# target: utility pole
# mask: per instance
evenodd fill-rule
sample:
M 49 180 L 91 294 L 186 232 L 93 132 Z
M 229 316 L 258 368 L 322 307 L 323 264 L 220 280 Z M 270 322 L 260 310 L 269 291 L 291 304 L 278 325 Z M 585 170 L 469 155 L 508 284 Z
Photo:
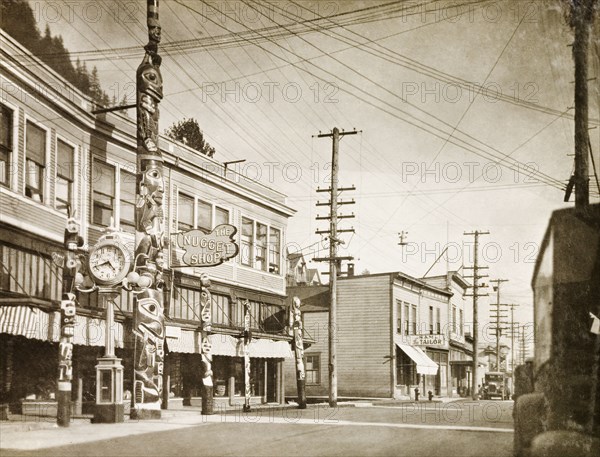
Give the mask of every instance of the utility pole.
M 574 40 L 572 50 L 575 69 L 575 86 L 574 91 L 575 117 L 574 121 L 575 127 L 575 187 L 576 191 L 575 200 L 576 212 L 582 215 L 587 214 L 589 207 L 589 168 L 588 161 L 589 157 L 588 126 L 588 52 L 591 28 L 594 16 L 594 3 L 598 0 L 579 0 L 572 2 L 570 24 L 574 31 Z
M 471 394 L 473 400 L 478 400 L 477 378 L 478 358 L 478 344 L 479 340 L 478 333 L 478 298 L 489 295 L 487 294 L 479 294 L 479 288 L 484 286 L 479 284 L 479 279 L 489 276 L 487 275 L 480 275 L 478 271 L 489 268 L 478 264 L 478 256 L 479 236 L 484 235 L 488 235 L 490 231 L 480 231 L 476 230 L 472 232 L 464 232 L 464 235 L 470 236 L 474 236 L 474 262 L 473 267 L 463 267 L 466 269 L 473 269 L 473 276 L 464 276 L 473 279 L 473 294 L 466 294 L 473 297 L 473 359 L 471 385 Z
M 355 189 L 354 185 L 350 188 L 338 188 L 339 154 L 339 145 L 340 137 L 357 134 L 356 130 L 346 132 L 334 127 L 332 133 L 316 135 L 319 138 L 332 137 L 332 164 L 331 185 L 330 189 L 317 189 L 317 192 L 330 192 L 330 200 L 328 204 L 330 208 L 330 215 L 325 217 L 317 217 L 317 220 L 329 219 L 330 223 L 329 231 L 316 231 L 317 234 L 329 234 L 330 246 L 328 258 L 314 258 L 315 261 L 329 261 L 329 278 L 330 300 L 329 323 L 329 407 L 337 407 L 337 369 L 336 346 L 337 306 L 337 286 L 338 266 L 342 260 L 352 260 L 352 257 L 337 257 L 337 245 L 342 243 L 337 234 L 344 232 L 354 232 L 354 229 L 337 230 L 338 219 L 353 218 L 355 215 L 338 215 L 338 192 Z M 344 202 L 341 204 L 353 204 L 353 200 L 349 202 Z M 318 201 L 317 205 L 321 206 Z
M 515 304 L 510 304 L 511 314 L 511 335 L 510 333 L 511 341 L 511 372 L 513 375 L 513 380 L 514 378 L 514 367 L 515 369 L 514 357 L 514 309 L 519 305 Z
M 492 316 L 496 321 L 495 331 L 496 341 L 496 371 L 501 371 L 500 346 L 500 340 L 502 327 L 501 326 L 501 317 L 507 317 L 501 315 L 501 308 L 500 297 L 501 283 L 509 281 L 505 279 L 496 279 L 489 282 L 496 283 L 496 285 L 494 288 L 497 294 L 497 299 L 495 307 L 495 312 L 496 314 Z

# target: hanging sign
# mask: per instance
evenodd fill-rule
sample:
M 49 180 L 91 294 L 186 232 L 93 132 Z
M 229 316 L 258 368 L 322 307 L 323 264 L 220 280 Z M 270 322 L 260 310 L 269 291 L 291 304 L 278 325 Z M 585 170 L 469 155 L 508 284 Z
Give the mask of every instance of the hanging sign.
M 187 266 L 202 267 L 216 266 L 231 258 L 235 257 L 239 251 L 239 246 L 234 242 L 234 237 L 237 232 L 237 228 L 229 224 L 221 224 L 214 228 L 213 231 L 207 234 L 201 230 L 195 229 L 185 232 L 177 234 L 177 245 L 181 248 L 185 250 L 182 260 Z

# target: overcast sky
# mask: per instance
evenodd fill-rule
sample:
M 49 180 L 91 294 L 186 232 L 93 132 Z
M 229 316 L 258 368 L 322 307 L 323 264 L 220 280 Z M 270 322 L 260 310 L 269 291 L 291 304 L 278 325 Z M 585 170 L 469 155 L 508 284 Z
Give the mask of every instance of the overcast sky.
M 489 267 L 490 278 L 510 279 L 503 286 L 501 302 L 521 304 L 518 320 L 531 320 L 531 279 L 534 263 L 551 211 L 565 206 L 561 189 L 573 170 L 573 89 L 572 38 L 558 1 L 414 1 L 410 2 L 340 1 L 217 2 L 161 0 L 164 99 L 161 105 L 161 132 L 178 119 L 196 117 L 221 161 L 247 159 L 237 170 L 289 195 L 288 203 L 299 212 L 290 220 L 286 238 L 293 251 L 301 246 L 308 259 L 326 253 L 328 244 L 313 232 L 328 227 L 314 217 L 326 211 L 314 205 L 328 198 L 314 189 L 328 187 L 331 140 L 312 137 L 333 128 L 361 130 L 360 134 L 344 137 L 340 145 L 340 185 L 358 188 L 341 196 L 358 202 L 341 208 L 343 213 L 354 212 L 357 218 L 342 222 L 341 228 L 355 227 L 356 234 L 346 234 L 339 254 L 355 256 L 356 272 L 403 271 L 418 277 L 424 275 L 447 244 L 451 269 L 472 264 L 471 240 L 463 231 L 490 230 L 482 239 L 481 263 Z M 135 70 L 142 57 L 141 46 L 146 42 L 145 1 L 112 1 L 31 2 L 42 31 L 48 22 L 53 33 L 62 35 L 68 48 L 91 66 L 97 65 L 104 89 L 119 100 L 125 95 L 133 103 Z M 598 79 L 592 82 L 590 117 L 598 123 Z M 599 128 L 592 132 L 592 147 L 598 164 Z M 429 274 L 443 274 L 447 264 L 443 258 Z M 400 231 L 408 232 L 406 247 L 398 246 Z M 591 66 L 590 77 L 597 76 L 597 67 Z

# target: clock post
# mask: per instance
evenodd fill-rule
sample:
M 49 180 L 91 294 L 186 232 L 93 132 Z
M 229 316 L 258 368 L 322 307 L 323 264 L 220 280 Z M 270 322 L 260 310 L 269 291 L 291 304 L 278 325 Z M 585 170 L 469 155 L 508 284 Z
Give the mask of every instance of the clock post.
M 96 371 L 96 402 L 93 423 L 118 423 L 124 421 L 123 385 L 123 367 L 119 358 L 115 356 L 114 315 L 114 302 L 120 294 L 120 290 L 125 279 L 130 270 L 131 262 L 129 250 L 124 243 L 119 232 L 113 229 L 112 224 L 110 229 L 98 241 L 91 251 L 88 261 L 89 273 L 96 285 L 101 306 L 105 308 L 105 354 L 97 360 Z
M 99 287 L 98 291 L 99 295 L 99 299 L 106 309 L 105 332 L 105 352 L 103 357 L 98 358 L 96 368 L 96 401 L 93 423 L 118 423 L 124 421 L 123 384 L 123 367 L 120 359 L 115 356 L 114 340 L 114 301 L 119 294 L 118 287 Z

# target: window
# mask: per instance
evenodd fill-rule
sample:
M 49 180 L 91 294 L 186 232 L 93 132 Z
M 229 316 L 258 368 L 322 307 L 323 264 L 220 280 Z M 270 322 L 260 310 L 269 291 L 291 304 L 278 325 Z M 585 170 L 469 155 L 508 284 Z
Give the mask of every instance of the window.
M 436 309 L 436 334 L 441 334 L 441 311 L 439 307 L 437 308 Z
M 178 205 L 178 227 L 179 231 L 186 231 L 194 229 L 198 229 L 208 234 L 218 225 L 229 223 L 229 211 L 225 209 L 218 207 L 212 203 L 201 200 L 194 196 L 190 196 L 180 193 Z
M 13 147 L 13 111 L 4 105 L 0 105 L 0 185 L 9 187 L 9 171 L 11 154 Z
M 459 330 L 458 330 L 460 335 L 463 335 L 464 327 L 464 322 L 463 311 L 461 308 L 459 311 Z
M 111 223 L 111 218 L 114 216 L 116 188 L 115 181 L 116 171 L 114 166 L 96 159 L 95 158 L 93 172 L 93 196 L 92 219 L 93 224 L 100 226 L 108 227 Z
M 120 171 L 120 226 L 124 231 L 133 232 L 135 231 L 135 210 L 136 188 L 136 174 L 122 169 Z
M 240 251 L 242 265 L 253 266 L 252 257 L 253 246 L 254 232 L 254 225 L 252 220 L 242 217 L 241 244 L 241 253 Z
M 396 332 L 400 334 L 402 333 L 402 303 L 400 300 L 396 300 L 397 323 L 397 327 Z
M 320 354 L 308 354 L 305 356 L 306 360 L 305 372 L 306 378 L 306 384 L 317 385 L 321 383 L 320 376 Z
M 281 273 L 280 272 L 281 256 L 281 234 L 280 230 L 271 227 L 269 233 L 269 272 L 277 274 Z
M 404 334 L 407 335 L 409 334 L 409 304 L 404 303 Z
M 457 333 L 456 320 L 456 306 L 452 306 L 452 318 L 451 329 L 452 333 Z
M 433 316 L 433 308 L 431 305 L 429 308 L 429 334 L 433 334 L 434 329 Z
M 35 201 L 42 203 L 44 200 L 44 176 L 46 164 L 46 131 L 39 127 L 28 121 L 26 127 L 26 172 L 25 195 Z
M 178 201 L 178 231 L 186 231 L 194 229 L 194 197 L 189 196 L 180 193 Z
M 258 222 L 246 217 L 242 217 L 242 227 L 240 239 L 240 264 L 254 267 L 263 271 L 269 271 L 270 273 L 281 274 L 281 231 L 266 224 Z
M 229 222 L 229 211 L 225 209 L 219 207 L 215 207 L 215 220 L 214 225 L 215 227 L 222 224 L 228 224 Z
M 198 200 L 196 208 L 196 228 L 201 230 L 206 233 L 210 233 L 212 229 L 212 205 L 203 201 Z
M 258 222 L 256 225 L 257 231 L 256 235 L 256 239 L 255 264 L 255 268 L 266 271 L 267 263 L 267 226 Z
M 73 207 L 74 165 L 74 148 L 61 140 L 57 140 L 57 164 L 56 195 L 56 209 L 67 214 L 68 207 Z
M 112 223 L 116 228 L 120 228 L 132 234 L 135 230 L 135 208 L 136 186 L 136 174 L 125 169 L 126 165 L 113 164 L 105 162 L 95 157 L 92 173 L 93 198 L 92 213 L 92 224 L 108 228 Z
M 417 334 L 417 309 L 416 305 L 412 305 L 411 314 L 412 312 L 411 324 L 412 322 L 412 333 L 413 335 Z

